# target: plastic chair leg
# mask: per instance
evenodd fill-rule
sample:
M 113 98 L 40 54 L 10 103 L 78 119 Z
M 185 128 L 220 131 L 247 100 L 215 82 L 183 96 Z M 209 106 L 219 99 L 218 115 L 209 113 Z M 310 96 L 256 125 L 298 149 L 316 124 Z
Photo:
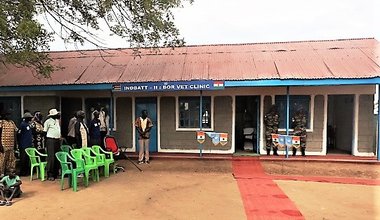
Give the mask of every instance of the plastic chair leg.
M 33 166 L 31 166 L 30 175 L 30 181 L 34 180 L 33 179 Z
M 64 186 L 64 173 L 63 175 L 62 173 L 60 182 L 61 186 L 61 190 L 65 189 L 63 188 Z
M 105 173 L 105 177 L 109 177 L 109 169 L 110 165 L 105 165 L 104 171 Z
M 45 167 L 42 163 L 39 167 L 40 169 L 40 175 L 41 181 L 45 181 Z

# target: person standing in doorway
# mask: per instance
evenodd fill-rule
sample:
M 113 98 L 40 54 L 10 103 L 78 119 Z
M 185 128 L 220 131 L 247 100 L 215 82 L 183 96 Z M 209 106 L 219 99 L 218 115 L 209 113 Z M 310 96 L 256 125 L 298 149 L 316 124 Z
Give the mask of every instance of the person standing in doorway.
M 68 129 L 67 140 L 69 145 L 75 148 L 77 146 L 74 146 L 76 142 L 75 135 L 75 125 L 77 121 L 77 115 L 76 113 L 78 112 L 74 112 L 73 115 L 73 117 L 69 120 Z
M 58 109 L 51 109 L 49 110 L 48 119 L 45 121 L 44 126 L 44 132 L 46 132 L 46 137 L 47 159 L 47 168 L 48 180 L 50 181 L 54 181 L 57 177 L 59 169 L 59 163 L 54 154 L 60 150 L 61 138 L 60 117 L 60 113 L 56 110 Z
M 101 107 L 99 112 L 100 130 L 101 147 L 104 149 L 104 138 L 107 134 L 108 136 L 109 128 L 109 117 L 106 111 L 106 108 L 102 107 Z
M 10 113 L 8 112 L 1 112 L 0 115 L 0 177 L 6 174 L 5 173 L 5 172 L 15 168 L 16 162 L 15 153 L 14 149 L 17 143 L 17 139 L 16 136 L 18 129 L 14 122 L 9 118 Z
M 305 112 L 303 108 L 301 107 L 299 107 L 297 111 L 292 118 L 292 126 L 294 130 L 294 135 L 296 136 L 300 136 L 300 144 L 301 152 L 302 156 L 306 156 L 305 152 L 306 148 L 306 142 L 307 134 L 306 130 L 307 124 L 307 117 Z M 297 148 L 295 147 L 293 147 L 293 156 L 296 156 Z
M 150 163 L 149 158 L 149 153 L 150 133 L 151 128 L 152 130 L 153 124 L 151 120 L 148 116 L 148 112 L 146 110 L 142 110 L 141 115 L 141 116 L 136 119 L 135 124 L 136 129 L 138 133 L 139 151 L 139 156 L 138 163 L 140 164 L 144 163 L 144 157 L 145 159 L 145 163 L 149 164 Z
M 75 125 L 75 132 L 76 144 L 77 148 L 87 147 L 91 147 L 89 145 L 89 133 L 88 128 L 84 122 L 85 114 L 85 112 L 81 110 L 77 112 L 77 121 Z
M 277 149 L 278 151 L 277 146 L 274 145 L 272 141 L 272 134 L 276 134 L 278 133 L 279 121 L 279 115 L 277 111 L 277 109 L 275 105 L 272 105 L 269 111 L 264 117 L 265 130 L 266 142 L 266 149 L 267 155 L 271 155 L 270 154 L 271 149 L 273 149 L 273 155 L 274 155 L 278 156 Z
M 25 151 L 26 147 L 27 148 L 33 147 L 33 136 L 32 125 L 31 121 L 33 117 L 33 116 L 30 112 L 26 112 L 23 116 L 23 119 L 20 126 L 19 135 L 19 141 L 20 161 L 20 176 L 28 176 L 30 173 L 30 163 L 29 158 Z
M 99 113 L 96 109 L 92 114 L 93 114 L 93 118 L 90 123 L 90 129 L 89 127 L 90 133 L 90 138 L 91 146 L 96 145 L 101 146 L 101 139 L 100 126 L 101 124 L 99 118 Z

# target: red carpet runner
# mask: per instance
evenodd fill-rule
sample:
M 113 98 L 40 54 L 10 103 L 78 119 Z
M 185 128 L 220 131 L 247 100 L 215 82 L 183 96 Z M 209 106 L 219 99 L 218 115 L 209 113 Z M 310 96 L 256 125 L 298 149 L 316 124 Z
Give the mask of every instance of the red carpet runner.
M 232 162 L 234 176 L 237 181 L 244 205 L 247 219 L 269 219 L 304 219 L 301 213 L 294 204 L 277 185 L 276 183 L 272 181 L 272 178 L 265 174 L 258 158 L 235 158 Z

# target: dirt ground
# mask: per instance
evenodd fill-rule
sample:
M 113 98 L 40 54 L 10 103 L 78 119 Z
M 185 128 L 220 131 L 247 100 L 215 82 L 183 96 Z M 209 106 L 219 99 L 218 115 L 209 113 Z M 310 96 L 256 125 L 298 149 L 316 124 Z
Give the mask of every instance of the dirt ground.
M 52 182 L 35 180 L 31 182 L 27 178 L 23 178 L 22 188 L 24 192 L 22 198 L 16 200 L 12 207 L 0 207 L 0 219 L 100 219 L 112 217 L 112 219 L 232 219 L 246 219 L 244 208 L 236 182 L 233 177 L 232 172 L 231 161 L 212 160 L 160 159 L 154 159 L 149 165 L 145 164 L 139 166 L 145 171 L 140 172 L 128 161 L 119 161 L 127 168 L 125 173 L 120 172 L 108 178 L 103 177 L 99 183 L 91 182 L 87 189 L 80 182 L 79 191 L 75 193 L 70 189 L 60 190 L 59 181 Z M 380 209 L 379 205 L 380 191 L 380 186 L 367 186 L 343 184 L 317 183 L 296 181 L 275 181 L 296 205 L 307 219 L 380 219 Z M 280 162 L 264 162 L 263 166 L 268 173 L 280 174 L 344 176 L 366 178 L 379 178 L 379 165 L 335 164 L 331 169 L 332 164 L 320 163 L 294 163 L 285 165 Z M 67 188 L 67 178 L 64 184 Z
M 281 175 L 291 175 L 314 176 L 322 176 L 345 177 L 359 178 L 370 179 L 380 179 L 380 164 L 370 164 L 348 163 L 326 162 L 310 162 L 294 161 L 290 162 L 284 161 L 262 161 L 262 164 L 266 173 L 268 174 Z

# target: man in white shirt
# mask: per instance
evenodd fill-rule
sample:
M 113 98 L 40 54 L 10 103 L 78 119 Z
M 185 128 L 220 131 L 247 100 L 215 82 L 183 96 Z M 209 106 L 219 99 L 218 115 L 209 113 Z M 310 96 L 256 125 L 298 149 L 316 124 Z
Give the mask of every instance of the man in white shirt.
M 53 181 L 57 178 L 59 169 L 59 161 L 55 158 L 55 153 L 59 151 L 61 142 L 61 137 L 60 120 L 59 122 L 60 117 L 60 113 L 55 109 L 51 109 L 49 110 L 48 119 L 45 121 L 44 126 L 44 132 L 46 132 L 46 136 L 47 160 L 47 169 L 48 179 L 49 181 Z

